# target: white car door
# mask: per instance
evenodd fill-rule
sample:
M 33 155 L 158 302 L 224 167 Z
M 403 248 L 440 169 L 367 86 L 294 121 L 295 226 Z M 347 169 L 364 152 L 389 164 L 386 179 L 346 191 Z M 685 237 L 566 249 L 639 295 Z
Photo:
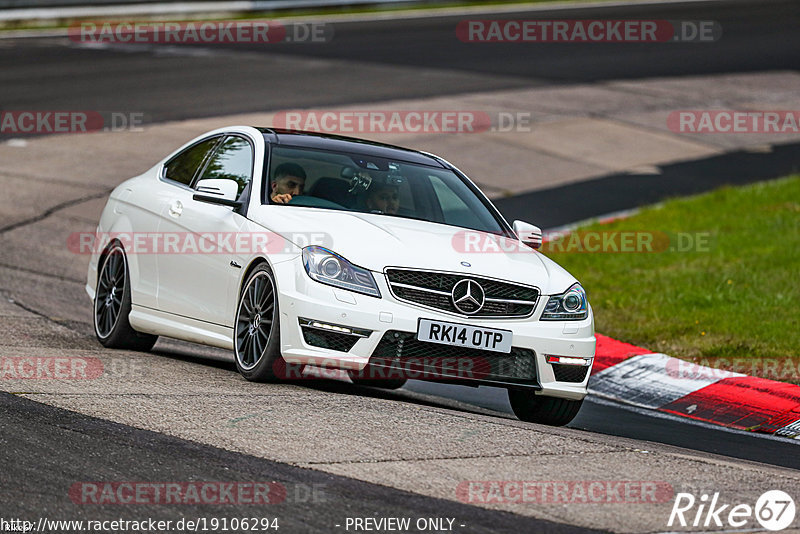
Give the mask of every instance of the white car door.
M 159 282 L 158 305 L 160 310 L 185 317 L 228 327 L 233 327 L 236 285 L 242 270 L 235 266 L 237 236 L 246 220 L 231 207 L 211 204 L 193 199 L 195 193 L 218 194 L 233 200 L 241 198 L 252 178 L 254 166 L 254 148 L 252 143 L 242 135 L 227 135 L 206 159 L 191 188 L 175 188 L 162 213 L 159 232 L 165 243 L 164 249 L 158 257 Z
M 147 206 L 151 217 L 150 222 L 140 215 L 136 218 L 134 231 L 148 238 L 144 247 L 136 246 L 131 257 L 131 265 L 137 265 L 137 275 L 132 270 L 131 275 L 136 281 L 133 286 L 139 288 L 135 291 L 134 302 L 139 305 L 150 308 L 158 308 L 159 274 L 158 259 L 162 252 L 163 242 L 159 233 L 163 226 L 161 219 L 169 204 L 181 190 L 191 191 L 190 187 L 194 178 L 207 158 L 223 137 L 218 135 L 198 141 L 170 158 L 161 168 L 158 175 L 150 181 L 134 191 L 131 197 L 132 202 Z M 156 239 L 151 241 L 150 235 Z

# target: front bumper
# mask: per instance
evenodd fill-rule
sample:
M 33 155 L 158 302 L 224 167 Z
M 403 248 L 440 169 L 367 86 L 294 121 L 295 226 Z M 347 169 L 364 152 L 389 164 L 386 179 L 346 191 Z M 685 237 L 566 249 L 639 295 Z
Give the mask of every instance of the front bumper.
M 547 363 L 546 355 L 593 358 L 596 344 L 592 313 L 583 321 L 538 321 L 548 298 L 540 298 L 531 317 L 516 319 L 496 319 L 474 318 L 436 311 L 399 301 L 391 295 L 384 275 L 375 272 L 375 279 L 383 298 L 375 298 L 322 284 L 308 278 L 299 258 L 273 265 L 279 297 L 282 354 L 287 363 L 339 368 L 357 371 L 363 370 L 374 354 L 373 366 L 380 355 L 386 365 L 386 355 L 395 348 L 386 344 L 401 338 L 415 344 L 413 354 L 419 357 L 425 350 L 415 339 L 419 318 L 513 331 L 512 352 L 517 359 L 510 361 L 509 355 L 483 351 L 467 352 L 471 362 L 444 362 L 446 368 L 470 366 L 471 373 L 449 373 L 440 380 L 450 382 L 532 389 L 543 395 L 579 400 L 586 396 L 590 367 L 569 369 Z M 329 325 L 340 325 L 359 330 L 358 334 L 350 338 L 320 329 L 301 328 L 301 320 L 308 319 Z M 526 375 L 527 371 L 496 373 L 497 370 L 520 364 L 520 354 L 530 356 L 534 370 L 532 376 Z M 447 345 L 429 345 L 437 356 L 457 357 L 464 354 Z M 316 334 L 333 341 L 327 345 L 338 349 L 322 348 Z M 430 379 L 431 375 L 423 373 L 419 378 Z

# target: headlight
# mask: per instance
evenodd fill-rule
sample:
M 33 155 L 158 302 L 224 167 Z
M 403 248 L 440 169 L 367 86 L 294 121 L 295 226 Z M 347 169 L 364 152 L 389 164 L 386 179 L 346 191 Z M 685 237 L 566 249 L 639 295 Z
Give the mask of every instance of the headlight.
M 576 283 L 572 286 L 563 294 L 550 296 L 540 320 L 580 320 L 585 319 L 588 315 L 588 304 L 585 292 L 581 285 Z
M 371 272 L 367 270 L 354 265 L 335 253 L 325 248 L 318 246 L 308 246 L 303 249 L 302 254 L 303 262 L 306 272 L 312 279 L 321 283 L 380 298 L 380 293 Z

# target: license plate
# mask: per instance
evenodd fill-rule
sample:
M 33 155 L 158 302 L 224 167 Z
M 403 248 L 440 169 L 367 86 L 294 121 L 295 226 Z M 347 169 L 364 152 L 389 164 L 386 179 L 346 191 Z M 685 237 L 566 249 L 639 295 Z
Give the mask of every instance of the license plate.
M 425 319 L 420 319 L 416 338 L 421 341 L 506 353 L 511 351 L 513 331 L 479 327 Z

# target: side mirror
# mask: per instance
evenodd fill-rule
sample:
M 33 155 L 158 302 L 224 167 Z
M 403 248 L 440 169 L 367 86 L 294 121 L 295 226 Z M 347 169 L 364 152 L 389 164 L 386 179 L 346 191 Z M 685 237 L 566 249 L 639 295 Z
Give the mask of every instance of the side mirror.
M 513 229 L 520 241 L 534 249 L 539 249 L 542 244 L 542 232 L 540 228 L 536 226 L 516 219 L 513 223 Z
M 235 181 L 226 179 L 202 179 L 197 182 L 196 189 L 198 193 L 210 196 L 216 196 L 221 198 L 225 198 L 229 200 L 236 200 L 238 193 L 238 186 Z
M 197 192 L 193 196 L 193 200 L 232 207 L 237 209 L 242 206 L 242 202 L 236 200 L 238 193 L 238 184 L 232 180 L 222 179 L 204 179 L 198 181 L 196 188 Z

